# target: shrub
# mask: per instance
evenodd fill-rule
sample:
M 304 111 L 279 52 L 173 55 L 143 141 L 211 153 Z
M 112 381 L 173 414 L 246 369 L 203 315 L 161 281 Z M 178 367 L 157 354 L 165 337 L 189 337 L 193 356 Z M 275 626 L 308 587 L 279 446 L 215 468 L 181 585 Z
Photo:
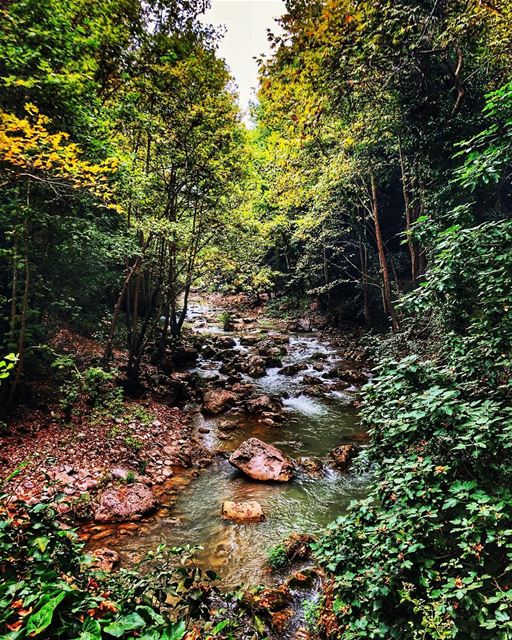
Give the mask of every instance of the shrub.
M 272 569 L 277 570 L 285 567 L 290 564 L 286 549 L 283 544 L 279 544 L 269 549 L 267 556 L 267 563 Z
M 223 311 L 219 316 L 219 320 L 222 326 L 224 331 L 231 331 L 233 328 L 233 317 L 231 313 L 227 311 Z
M 260 637 L 264 630 L 252 612 L 243 606 L 240 594 L 222 594 L 214 582 L 217 577 L 213 572 L 205 572 L 193 562 L 193 549 L 159 547 L 131 570 L 122 569 L 112 574 L 105 574 L 94 567 L 76 533 L 60 525 L 54 505 L 41 503 L 31 507 L 21 502 L 4 502 L 0 507 L 0 635 L 4 640 L 15 640 L 26 638 L 98 640 L 138 636 L 142 640 L 181 640 L 189 628 L 196 637 Z
M 453 228 L 439 235 L 434 262 L 423 288 L 405 303 L 412 306 L 420 328 L 420 317 L 437 329 L 430 355 L 419 345 L 420 356 L 412 352 L 398 360 L 382 361 L 377 378 L 367 387 L 363 417 L 373 434 L 368 456 L 377 469 L 370 496 L 333 524 L 316 546 L 317 559 L 334 575 L 334 597 L 331 607 L 343 639 L 398 638 L 402 640 L 421 638 L 499 640 L 512 638 L 512 490 L 512 410 L 510 406 L 512 334 L 509 298 L 512 287 L 512 223 L 496 221 L 465 230 Z

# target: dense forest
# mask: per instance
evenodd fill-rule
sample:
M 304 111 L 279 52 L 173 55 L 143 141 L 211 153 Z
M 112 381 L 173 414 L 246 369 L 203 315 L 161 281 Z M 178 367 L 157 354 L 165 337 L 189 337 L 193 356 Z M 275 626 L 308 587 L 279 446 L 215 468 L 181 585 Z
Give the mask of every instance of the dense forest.
M 0 259 L 0 638 L 177 640 L 203 638 L 283 638 L 512 640 L 512 4 L 511 0 L 291 0 L 270 39 L 272 54 L 259 60 L 259 88 L 249 127 L 244 123 L 229 68 L 217 52 L 222 33 L 204 20 L 208 0 L 7 0 L 0 5 Z M 222 539 L 222 565 L 209 550 L 214 530 Z M 213 516 L 199 510 L 213 496 Z

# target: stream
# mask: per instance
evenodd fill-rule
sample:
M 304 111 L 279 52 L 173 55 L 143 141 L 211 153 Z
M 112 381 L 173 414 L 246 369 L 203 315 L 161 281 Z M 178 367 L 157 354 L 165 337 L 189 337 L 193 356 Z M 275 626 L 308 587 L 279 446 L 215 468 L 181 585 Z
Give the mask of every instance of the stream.
M 164 493 L 163 509 L 132 529 L 121 525 L 109 525 L 108 543 L 101 535 L 93 546 L 107 545 L 120 553 L 123 564 L 129 565 L 140 559 L 144 553 L 162 543 L 172 546 L 201 546 L 196 559 L 206 568 L 215 570 L 221 577 L 224 586 L 270 582 L 266 562 L 268 550 L 292 533 L 316 533 L 344 512 L 351 501 L 364 496 L 368 480 L 367 474 L 352 471 L 341 473 L 328 463 L 330 450 L 343 443 L 365 443 L 366 435 L 360 424 L 354 402 L 357 391 L 353 386 L 344 391 L 329 391 L 329 381 L 321 377 L 321 384 L 326 386 L 326 396 L 310 397 L 303 394 L 303 374 L 319 377 L 341 357 L 328 338 L 313 333 L 289 334 L 288 353 L 282 359 L 283 366 L 299 363 L 307 368 L 292 376 L 281 375 L 278 368 L 269 368 L 264 376 L 253 379 L 244 374 L 243 380 L 256 385 L 255 392 L 283 397 L 287 420 L 278 426 L 269 427 L 251 416 L 227 414 L 204 418 L 197 408 L 191 408 L 197 438 L 209 449 L 218 453 L 213 463 L 198 473 L 185 470 L 178 472 L 172 483 L 182 485 L 166 509 Z M 226 457 L 249 437 L 256 437 L 279 448 L 283 453 L 296 460 L 305 457 L 324 461 L 320 472 L 314 474 L 300 473 L 289 483 L 271 483 L 253 481 L 231 466 Z M 240 337 L 263 332 L 277 333 L 268 320 L 248 322 L 241 331 L 223 332 L 218 320 L 221 310 L 194 301 L 187 324 L 193 331 L 215 337 L 225 335 L 236 339 L 235 349 L 241 353 L 250 352 L 251 347 L 240 345 Z M 225 500 L 241 501 L 258 500 L 266 519 L 261 523 L 238 524 L 221 519 L 221 507 Z M 219 372 L 221 362 L 200 358 L 195 368 L 189 369 L 205 379 L 223 377 Z M 236 421 L 236 429 L 225 430 L 226 420 Z

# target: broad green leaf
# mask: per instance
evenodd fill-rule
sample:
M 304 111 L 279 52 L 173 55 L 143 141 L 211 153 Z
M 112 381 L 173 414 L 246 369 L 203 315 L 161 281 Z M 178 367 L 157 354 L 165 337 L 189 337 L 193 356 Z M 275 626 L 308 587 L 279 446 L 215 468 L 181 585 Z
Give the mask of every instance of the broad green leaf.
M 176 624 L 170 626 L 162 633 L 161 640 L 181 640 L 186 633 L 186 626 L 185 622 L 181 621 Z
M 137 612 L 133 612 L 111 623 L 104 628 L 105 632 L 115 637 L 122 637 L 127 632 L 143 628 L 147 624 Z
M 101 640 L 102 635 L 101 632 L 101 627 L 99 622 L 93 618 L 89 617 L 84 621 L 81 634 L 78 640 Z
M 46 629 L 52 622 L 55 610 L 67 594 L 63 591 L 58 594 L 46 602 L 37 612 L 30 616 L 27 622 L 26 631 L 27 635 L 32 636 L 36 636 Z

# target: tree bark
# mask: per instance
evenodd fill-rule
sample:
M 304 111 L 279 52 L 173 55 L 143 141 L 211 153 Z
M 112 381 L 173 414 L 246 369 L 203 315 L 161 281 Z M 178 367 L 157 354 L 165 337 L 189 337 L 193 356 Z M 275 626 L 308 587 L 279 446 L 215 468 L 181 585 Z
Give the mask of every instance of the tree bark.
M 29 225 L 28 218 L 26 218 L 24 224 L 24 288 L 20 313 L 20 325 L 17 349 L 18 361 L 15 376 L 9 394 L 7 405 L 9 406 L 15 397 L 24 369 L 26 349 L 26 340 L 27 320 L 30 286 L 29 242 Z M 29 196 L 29 185 L 27 188 L 27 205 Z
M 16 336 L 17 315 L 18 293 L 18 248 L 19 242 L 17 233 L 15 229 L 14 239 L 12 269 L 11 307 L 10 328 L 9 334 L 10 338 L 10 342 L 14 345 Z
M 372 171 L 370 175 L 371 183 L 371 188 L 372 210 L 374 221 L 376 240 L 379 259 L 383 283 L 383 296 L 385 312 L 391 317 L 392 327 L 394 331 L 399 330 L 399 323 L 397 315 L 392 302 L 392 292 L 390 283 L 389 272 L 386 258 L 380 222 L 379 213 L 377 184 L 375 176 Z
M 362 240 L 359 240 L 359 247 L 361 271 L 361 282 L 363 293 L 363 306 L 365 325 L 367 328 L 370 326 L 371 320 L 369 306 L 369 298 L 368 275 L 368 260 L 367 249 Z
M 419 268 L 417 247 L 412 237 L 412 213 L 408 185 L 407 174 L 405 168 L 405 164 L 400 141 L 399 142 L 399 151 L 401 171 L 403 196 L 404 200 L 405 212 L 407 242 L 409 250 L 411 262 L 411 281 L 414 287 L 416 286 L 418 278 L 418 268 Z
M 123 283 L 123 287 L 122 288 L 115 306 L 107 340 L 103 356 L 104 363 L 106 363 L 112 358 L 112 346 L 116 328 L 122 306 L 123 301 L 132 278 L 142 261 L 144 253 L 149 244 L 152 235 L 149 235 L 143 247 L 140 255 L 136 259 L 130 270 L 128 272 Z

